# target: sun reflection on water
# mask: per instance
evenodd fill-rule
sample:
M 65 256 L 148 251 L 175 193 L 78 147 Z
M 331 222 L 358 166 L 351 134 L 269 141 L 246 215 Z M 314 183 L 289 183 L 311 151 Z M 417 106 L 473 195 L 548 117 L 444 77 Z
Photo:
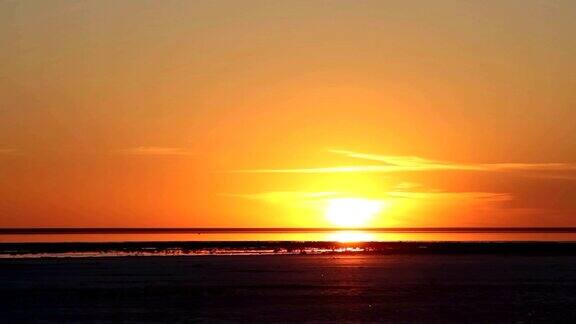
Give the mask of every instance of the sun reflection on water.
M 361 242 L 374 241 L 375 239 L 374 234 L 366 232 L 358 231 L 336 231 L 338 232 L 329 233 L 327 237 L 328 241 L 332 241 L 344 243 L 357 242 Z

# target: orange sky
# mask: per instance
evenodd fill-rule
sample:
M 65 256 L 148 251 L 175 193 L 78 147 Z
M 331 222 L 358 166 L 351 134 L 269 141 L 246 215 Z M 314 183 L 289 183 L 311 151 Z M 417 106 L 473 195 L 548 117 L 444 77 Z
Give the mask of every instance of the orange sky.
M 334 226 L 328 211 L 334 205 L 360 209 L 374 207 L 364 226 L 576 226 L 576 73 L 575 2 L 566 1 L 332 1 L 0 1 L 0 227 L 27 226 L 223 226 L 227 227 Z

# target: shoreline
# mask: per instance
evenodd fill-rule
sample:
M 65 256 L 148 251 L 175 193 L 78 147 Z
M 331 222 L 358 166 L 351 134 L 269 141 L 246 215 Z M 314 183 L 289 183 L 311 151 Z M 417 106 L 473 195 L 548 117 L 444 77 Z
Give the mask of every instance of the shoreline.
M 192 241 L 185 242 L 180 241 L 148 241 L 144 242 L 110 242 L 106 243 L 96 242 L 91 243 L 85 242 L 73 243 L 69 242 L 53 243 L 0 243 L 0 259 L 13 258 L 78 257 L 104 257 L 108 256 L 121 257 L 156 256 L 249 255 L 255 256 L 262 255 L 339 255 L 343 254 L 372 255 L 501 255 L 576 256 L 576 242 L 498 242 L 494 241 L 470 242 L 437 241 L 431 242 L 342 242 L 308 241 Z

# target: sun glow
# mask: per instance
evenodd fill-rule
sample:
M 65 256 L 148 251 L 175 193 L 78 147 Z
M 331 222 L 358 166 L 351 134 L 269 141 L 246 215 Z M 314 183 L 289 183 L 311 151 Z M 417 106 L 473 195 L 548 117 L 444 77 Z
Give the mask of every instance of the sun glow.
M 359 227 L 368 225 L 375 215 L 381 212 L 385 205 L 383 201 L 355 198 L 336 198 L 328 200 L 328 201 L 325 211 L 325 215 L 327 219 L 331 224 L 342 227 Z

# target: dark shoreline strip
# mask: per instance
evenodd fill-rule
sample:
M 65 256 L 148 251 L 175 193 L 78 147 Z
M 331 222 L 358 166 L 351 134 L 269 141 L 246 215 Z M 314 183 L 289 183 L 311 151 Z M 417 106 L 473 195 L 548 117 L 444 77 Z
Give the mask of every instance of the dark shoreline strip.
M 353 253 L 388 255 L 401 254 L 458 254 L 471 255 L 478 254 L 555 256 L 560 255 L 567 255 L 576 256 L 576 242 L 353 242 L 349 243 L 329 242 L 266 241 L 200 242 L 124 242 L 102 243 L 0 243 L 0 255 L 10 255 L 93 252 L 98 253 L 112 253 L 116 252 L 131 253 L 143 252 L 160 254 L 172 251 L 177 251 L 186 254 L 193 254 L 200 251 L 209 252 L 216 252 L 224 250 L 245 251 L 282 251 L 295 252 L 321 250 L 327 253 L 344 248 L 350 248 L 359 250 Z

